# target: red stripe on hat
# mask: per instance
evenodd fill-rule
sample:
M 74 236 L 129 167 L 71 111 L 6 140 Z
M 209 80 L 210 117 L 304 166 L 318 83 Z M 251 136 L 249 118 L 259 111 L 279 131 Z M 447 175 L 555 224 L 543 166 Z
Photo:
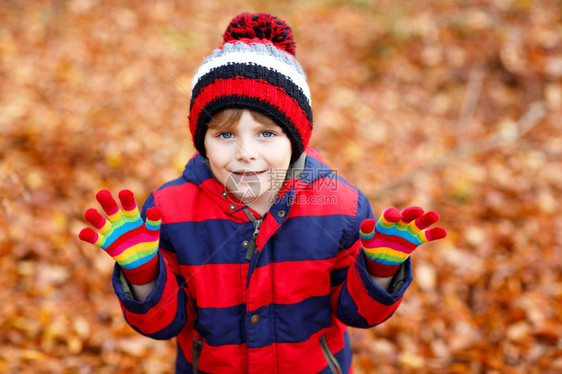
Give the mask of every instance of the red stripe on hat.
M 311 134 L 312 125 L 306 117 L 304 110 L 298 105 L 297 101 L 290 96 L 281 88 L 260 80 L 249 79 L 242 77 L 223 79 L 218 80 L 202 89 L 200 93 L 195 99 L 191 108 L 190 119 L 190 129 L 193 135 L 200 115 L 206 106 L 212 101 L 220 97 L 227 96 L 246 96 L 267 102 L 285 115 L 296 127 L 301 137 L 303 144 L 307 145 Z M 306 126 L 299 126 L 299 124 L 306 124 Z

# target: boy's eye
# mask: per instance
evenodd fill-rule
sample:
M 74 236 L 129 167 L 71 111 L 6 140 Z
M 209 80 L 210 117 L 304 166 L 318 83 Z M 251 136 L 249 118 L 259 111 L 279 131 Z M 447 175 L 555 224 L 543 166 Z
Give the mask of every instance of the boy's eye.
M 261 135 L 266 138 L 272 137 L 275 136 L 275 133 L 271 131 L 262 131 Z
M 233 138 L 234 135 L 232 133 L 228 132 L 223 132 L 218 134 L 218 137 L 225 139 L 229 139 Z

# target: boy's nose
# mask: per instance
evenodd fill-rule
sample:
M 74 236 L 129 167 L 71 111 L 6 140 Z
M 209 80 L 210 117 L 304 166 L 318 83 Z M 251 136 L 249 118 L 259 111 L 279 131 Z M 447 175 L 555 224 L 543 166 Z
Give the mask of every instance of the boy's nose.
M 251 142 L 243 141 L 240 140 L 238 143 L 238 147 L 237 154 L 236 156 L 238 161 L 242 161 L 247 162 L 253 160 L 255 160 L 257 155 L 256 154 L 255 147 L 252 146 Z

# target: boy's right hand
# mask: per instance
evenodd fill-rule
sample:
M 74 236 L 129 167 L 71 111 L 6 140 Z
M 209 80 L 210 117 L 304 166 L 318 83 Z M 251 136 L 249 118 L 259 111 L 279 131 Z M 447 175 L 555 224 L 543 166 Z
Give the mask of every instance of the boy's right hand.
M 158 250 L 161 221 L 161 211 L 155 207 L 148 209 L 146 222 L 142 222 L 133 193 L 128 190 L 123 190 L 118 194 L 123 209 L 120 209 L 110 192 L 106 190 L 101 190 L 96 194 L 96 198 L 107 215 L 108 219 L 104 218 L 96 209 L 88 209 L 85 214 L 85 220 L 98 230 L 97 232 L 89 228 L 84 228 L 79 235 L 80 239 L 98 246 L 108 253 L 121 267 L 127 279 L 133 284 L 140 285 L 148 283 L 156 278 L 158 274 Z
M 447 234 L 445 229 L 441 227 L 427 228 L 439 221 L 439 215 L 434 210 L 426 213 L 419 207 L 409 207 L 400 212 L 395 208 L 386 209 L 376 224 L 372 218 L 364 220 L 360 228 L 360 239 L 367 262 L 366 263 L 367 269 L 371 275 L 379 277 L 390 277 L 396 272 L 401 264 L 405 261 L 418 246 L 424 243 L 444 238 Z

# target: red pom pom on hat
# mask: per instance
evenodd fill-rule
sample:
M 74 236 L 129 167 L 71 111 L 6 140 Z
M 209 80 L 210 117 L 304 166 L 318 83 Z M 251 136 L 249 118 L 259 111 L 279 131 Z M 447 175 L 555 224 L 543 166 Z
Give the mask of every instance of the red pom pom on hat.
M 271 41 L 274 45 L 294 56 L 296 51 L 296 45 L 294 41 L 291 28 L 282 20 L 276 17 L 266 13 L 258 13 L 254 14 L 248 13 L 242 13 L 234 18 L 230 23 L 223 35 L 223 39 L 225 43 L 233 41 L 258 39 Z

